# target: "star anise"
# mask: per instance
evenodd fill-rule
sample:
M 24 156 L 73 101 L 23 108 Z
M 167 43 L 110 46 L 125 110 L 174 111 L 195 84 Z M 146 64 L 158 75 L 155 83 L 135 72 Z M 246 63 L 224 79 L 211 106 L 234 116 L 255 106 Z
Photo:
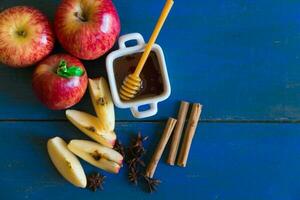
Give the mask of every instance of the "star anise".
M 135 158 L 132 158 L 132 159 L 127 162 L 129 163 L 127 163 L 129 168 L 136 168 L 137 165 L 139 165 L 143 167 L 145 167 L 145 164 L 143 160 L 139 157 Z
M 157 186 L 162 182 L 160 180 L 152 178 L 145 176 L 144 175 L 144 179 L 146 183 L 146 187 L 147 186 L 149 192 L 151 193 L 157 190 Z
M 132 153 L 131 153 L 133 157 L 138 157 L 138 158 L 143 156 L 146 152 L 147 151 L 143 148 L 145 147 L 140 146 L 132 148 Z
M 141 133 L 139 133 L 138 136 L 132 139 L 130 146 L 127 150 L 127 157 L 128 157 L 127 161 L 131 161 L 129 160 L 136 158 L 141 158 L 146 152 L 146 151 L 143 145 L 143 141 L 147 140 L 148 137 L 142 137 Z
M 87 178 L 87 188 L 88 188 L 95 192 L 98 188 L 99 189 L 103 190 L 103 184 L 106 177 L 101 174 L 97 173 L 94 173 L 90 175 Z
M 117 139 L 114 146 L 114 150 L 118 151 L 124 158 L 125 156 L 125 149 L 121 142 L 118 140 Z
M 134 184 L 137 185 L 138 183 L 139 174 L 137 169 L 133 168 L 129 168 L 128 177 L 129 181 Z
M 142 136 L 140 132 L 139 132 L 137 136 L 133 141 L 133 145 L 131 146 L 136 147 L 143 147 L 143 142 L 147 140 L 149 138 L 147 136 L 145 137 Z
M 148 138 L 146 137 L 142 137 L 141 133 L 140 132 L 137 136 L 132 139 L 130 145 L 126 150 L 126 154 L 125 161 L 128 166 L 128 177 L 129 181 L 137 185 L 138 183 L 138 181 L 141 176 L 140 172 L 144 170 L 143 169 L 145 166 L 143 159 L 142 159 L 146 152 L 146 151 L 143 145 L 143 141 L 144 141 Z
M 129 160 L 125 163 L 127 164 L 129 169 L 138 167 L 136 165 L 137 163 L 135 158 L 133 158 Z

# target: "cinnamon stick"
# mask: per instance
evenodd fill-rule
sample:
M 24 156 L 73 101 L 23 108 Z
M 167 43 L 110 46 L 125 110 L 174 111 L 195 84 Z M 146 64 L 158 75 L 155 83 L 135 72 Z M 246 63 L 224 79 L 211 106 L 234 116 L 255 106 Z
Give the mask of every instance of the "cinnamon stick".
M 145 175 L 148 177 L 153 178 L 157 165 L 161 157 L 167 143 L 169 139 L 177 121 L 177 120 L 173 118 L 169 118 L 167 122 L 166 126 L 160 140 L 152 157 L 149 164 L 148 164 Z
M 174 165 L 178 151 L 179 144 L 182 136 L 182 133 L 186 119 L 187 111 L 188 113 L 189 104 L 188 102 L 182 101 L 181 102 L 177 119 L 178 119 L 176 124 L 172 138 L 172 140 L 169 153 L 167 160 L 167 163 L 171 165 Z
M 202 110 L 202 105 L 198 103 L 194 103 L 196 104 L 193 104 L 191 113 L 189 119 L 187 127 L 185 131 L 184 137 L 181 149 L 179 155 L 177 163 L 178 166 L 185 167 L 187 163 L 189 153 L 192 142 L 198 123 Z

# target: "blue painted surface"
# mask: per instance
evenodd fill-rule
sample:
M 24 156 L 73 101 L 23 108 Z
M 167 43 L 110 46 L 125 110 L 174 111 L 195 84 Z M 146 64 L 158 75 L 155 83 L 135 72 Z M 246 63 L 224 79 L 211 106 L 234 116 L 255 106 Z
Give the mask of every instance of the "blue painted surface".
M 206 111 L 203 115 L 203 120 L 299 120 L 300 116 L 300 73 L 298 69 L 300 64 L 299 54 L 300 50 L 300 28 L 299 15 L 300 2 L 292 1 L 267 0 L 263 1 L 243 1 L 239 0 L 225 1 L 207 0 L 203 1 L 191 0 L 189 1 L 176 1 L 174 7 L 158 40 L 165 51 L 173 92 L 169 100 L 160 104 L 159 115 L 151 119 L 163 119 L 175 113 L 177 101 L 184 98 L 190 101 L 201 101 L 206 107 Z M 46 110 L 34 97 L 30 85 L 31 69 L 15 71 L 0 64 L 0 80 L 9 83 L 0 85 L 0 102 L 5 102 L 0 105 L 0 118 L 23 119 L 64 119 L 63 112 L 54 112 Z M 122 23 L 122 34 L 134 32 L 139 32 L 148 38 L 159 14 L 162 2 L 158 0 L 150 1 L 130 0 L 132 1 L 115 0 Z M 44 11 L 52 20 L 55 8 L 59 1 L 25 0 L 1 0 L 0 7 L 5 7 L 22 4 L 35 6 Z M 104 57 L 96 61 L 85 62 L 91 77 L 105 75 Z M 128 110 L 118 110 L 117 118 L 121 120 L 133 120 Z M 84 109 L 90 107 L 90 101 L 86 97 L 77 107 Z M 15 108 L 18 112 L 11 111 L 11 107 Z
M 201 199 L 244 200 L 270 199 L 281 200 L 299 199 L 300 159 L 299 133 L 300 129 L 299 125 L 293 124 L 270 124 L 202 123 L 199 127 L 191 151 L 187 168 L 171 167 L 162 162 L 159 163 L 155 177 L 160 178 L 163 182 L 160 186 L 158 192 L 152 194 L 144 193 L 140 188 L 129 184 L 126 177 L 126 168 L 122 168 L 119 175 L 106 174 L 107 178 L 104 191 L 94 193 L 87 190 L 77 189 L 64 180 L 56 171 L 48 158 L 45 145 L 48 138 L 59 135 L 67 141 L 74 138 L 88 139 L 70 124 L 66 122 L 0 122 L 1 133 L 6 135 L 1 139 L 0 168 L 1 199 L 68 199 L 72 197 L 76 199 L 117 199 L 121 198 L 128 199 L 184 199 Z M 149 153 L 152 153 L 164 124 L 160 123 L 118 123 L 116 131 L 124 143 L 128 142 L 129 138 L 139 130 L 149 137 L 149 141 L 145 143 Z M 81 161 L 86 172 L 101 171 Z
M 161 162 L 155 175 L 163 181 L 157 193 L 150 195 L 127 183 L 124 170 L 117 176 L 107 174 L 107 180 L 104 191 L 95 193 L 75 188 L 62 179 L 51 164 L 47 156 L 45 144 L 48 138 L 58 135 L 68 140 L 75 138 L 87 138 L 65 120 L 64 111 L 49 111 L 35 99 L 31 87 L 31 75 L 33 68 L 18 70 L 8 68 L 0 63 L 0 199 L 100 199 L 168 199 L 185 199 L 242 200 L 278 199 L 293 200 L 299 199 L 300 177 L 300 135 L 299 131 L 300 109 L 300 11 L 300 2 L 292 0 L 266 0 L 262 1 L 236 0 L 227 1 L 215 0 L 195 0 L 183 1 L 175 0 L 175 5 L 158 40 L 165 53 L 173 92 L 170 98 L 159 105 L 159 112 L 157 116 L 148 119 L 142 123 L 131 117 L 128 110 L 116 110 L 118 135 L 124 142 L 128 141 L 131 135 L 141 130 L 145 135 L 149 135 L 150 139 L 147 148 L 152 152 L 167 117 L 176 115 L 179 100 L 183 99 L 194 102 L 201 102 L 205 107 L 201 118 L 206 122 L 200 124 L 192 148 L 187 168 L 170 167 Z M 138 32 L 148 38 L 163 5 L 162 1 L 114 0 L 122 21 L 122 34 Z M 52 19 L 59 0 L 46 1 L 40 0 L 0 0 L 0 10 L 15 5 L 32 5 L 42 10 Z M 90 77 L 105 76 L 104 56 L 96 61 L 84 62 Z M 85 97 L 75 108 L 94 113 L 87 93 Z M 87 173 L 96 169 L 82 162 Z M 57 45 L 56 52 L 62 52 L 61 48 Z

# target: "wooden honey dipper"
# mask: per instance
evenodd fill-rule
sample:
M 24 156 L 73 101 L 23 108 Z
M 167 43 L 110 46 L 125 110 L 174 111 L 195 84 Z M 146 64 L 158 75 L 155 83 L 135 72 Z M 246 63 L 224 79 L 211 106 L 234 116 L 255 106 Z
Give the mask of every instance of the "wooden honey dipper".
M 145 50 L 134 72 L 134 73 L 128 75 L 124 80 L 119 92 L 121 99 L 127 101 L 135 97 L 136 93 L 137 94 L 141 87 L 141 81 L 140 74 L 143 68 L 152 49 L 152 47 L 155 42 L 164 23 L 175 1 L 171 0 L 167 0 L 159 19 L 152 34 L 148 43 L 145 48 Z

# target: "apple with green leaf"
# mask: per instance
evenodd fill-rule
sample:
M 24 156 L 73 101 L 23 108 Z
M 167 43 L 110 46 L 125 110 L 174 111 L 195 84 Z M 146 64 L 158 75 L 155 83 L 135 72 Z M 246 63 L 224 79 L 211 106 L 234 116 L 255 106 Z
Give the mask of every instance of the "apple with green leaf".
M 80 101 L 84 94 L 87 88 L 88 79 L 86 71 L 82 63 L 76 58 L 67 54 L 56 54 L 52 55 L 39 63 L 35 70 L 33 74 L 32 83 L 33 88 L 39 100 L 49 108 L 55 110 L 59 110 L 68 108 L 76 104 Z
M 18 68 L 27 67 L 35 64 L 41 60 L 49 54 L 52 50 L 54 46 L 54 33 L 52 32 L 50 24 L 47 17 L 40 11 L 34 8 L 25 6 L 16 6 L 5 10 L 0 13 L 0 62 L 12 67 Z
M 73 55 L 81 59 L 88 60 L 93 60 L 98 58 L 112 48 L 120 32 L 120 22 L 118 14 L 114 5 L 111 0 L 62 0 L 56 12 L 54 24 L 56 34 L 59 41 L 63 48 Z

